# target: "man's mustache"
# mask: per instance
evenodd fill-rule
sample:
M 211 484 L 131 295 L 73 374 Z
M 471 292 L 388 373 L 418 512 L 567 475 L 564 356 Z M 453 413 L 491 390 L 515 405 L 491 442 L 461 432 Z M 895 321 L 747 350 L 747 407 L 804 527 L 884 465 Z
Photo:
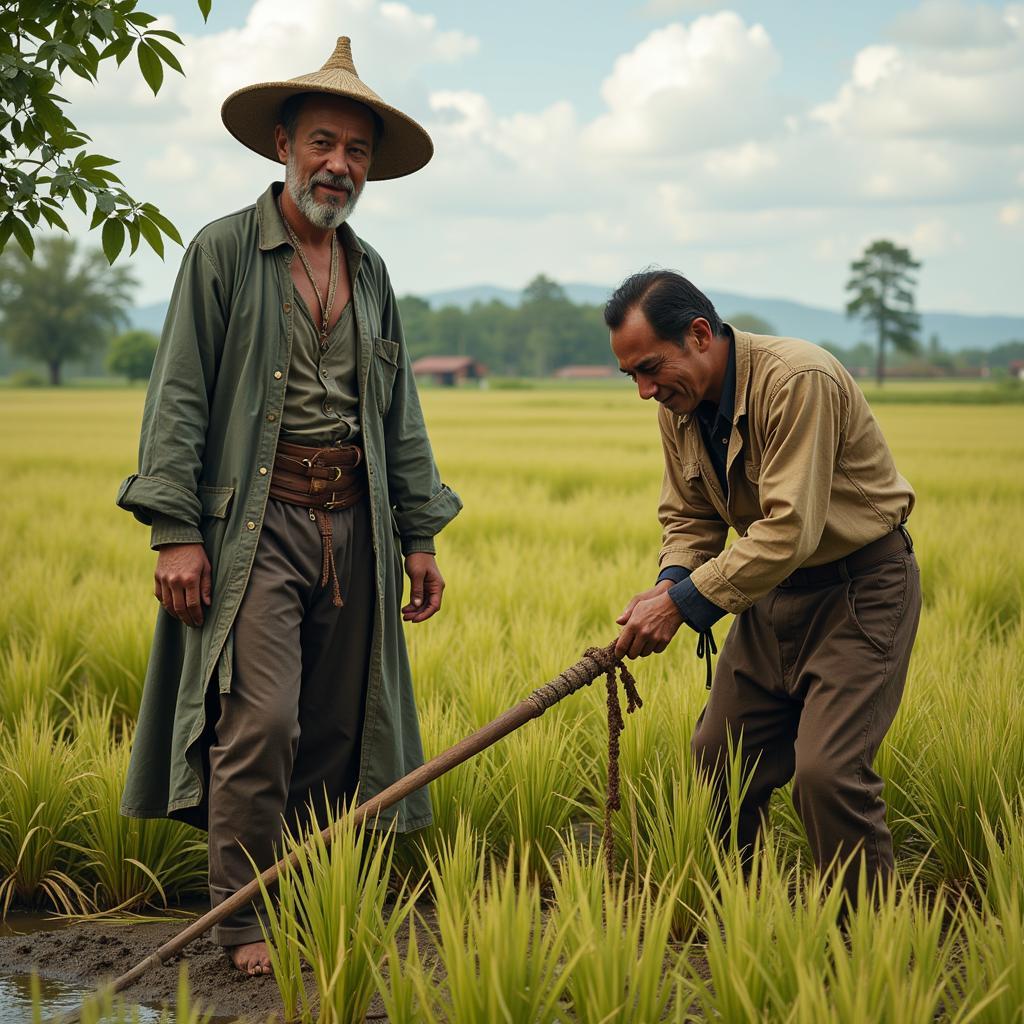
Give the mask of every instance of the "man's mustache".
M 355 186 L 353 180 L 348 175 L 336 175 L 322 170 L 309 179 L 309 186 L 310 190 L 316 184 L 324 184 L 334 188 L 346 190 L 351 196 L 355 191 Z

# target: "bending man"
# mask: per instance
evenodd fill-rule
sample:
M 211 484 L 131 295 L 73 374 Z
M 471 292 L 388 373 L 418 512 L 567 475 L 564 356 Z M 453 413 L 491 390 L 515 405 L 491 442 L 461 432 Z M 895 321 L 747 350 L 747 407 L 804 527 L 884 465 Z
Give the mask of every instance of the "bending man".
M 619 653 L 637 657 L 662 652 L 684 622 L 700 635 L 697 650 L 708 658 L 709 698 L 692 739 L 693 755 L 720 780 L 729 738 L 742 742 L 743 763 L 756 766 L 738 817 L 739 840 L 745 848 L 753 844 L 772 791 L 794 779 L 793 797 L 819 867 L 860 853 L 871 885 L 892 874 L 892 842 L 873 760 L 901 699 L 921 604 L 919 574 L 905 522 L 914 505 L 914 492 L 899 472 L 862 392 L 841 364 L 825 350 L 805 341 L 748 334 L 721 322 L 710 300 L 686 279 L 670 271 L 652 271 L 628 278 L 607 302 L 605 316 L 620 369 L 635 380 L 641 399 L 656 399 L 666 469 L 659 509 L 663 532 L 658 582 L 633 598 L 620 618 Z M 712 625 L 728 611 L 735 615 L 711 684 Z M 846 874 L 847 892 L 854 895 L 857 864 Z M 739 536 L 724 548 L 730 526 Z

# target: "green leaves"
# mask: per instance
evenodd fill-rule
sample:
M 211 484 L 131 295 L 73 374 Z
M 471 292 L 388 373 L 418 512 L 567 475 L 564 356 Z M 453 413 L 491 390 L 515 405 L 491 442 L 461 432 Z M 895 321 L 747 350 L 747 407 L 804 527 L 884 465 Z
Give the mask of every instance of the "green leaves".
M 109 219 L 103 224 L 102 241 L 104 253 L 111 264 L 116 260 L 124 244 L 125 232 L 124 224 L 120 220 Z
M 137 57 L 139 66 L 146 81 L 156 96 L 163 82 L 163 66 L 157 52 L 146 42 L 140 42 L 137 49 Z
M 134 51 L 142 77 L 156 96 L 163 84 L 166 66 L 183 75 L 183 68 L 171 46 L 183 46 L 181 38 L 169 29 L 153 28 L 157 17 L 137 7 L 138 0 L 89 0 L 70 3 L 57 0 L 23 0 L 0 10 L 0 217 L 0 253 L 12 237 L 28 256 L 35 250 L 31 232 L 43 219 L 49 227 L 68 230 L 60 211 L 69 194 L 81 213 L 87 213 L 92 198 L 91 228 L 102 227 L 103 251 L 112 262 L 122 250 L 127 234 L 133 253 L 142 239 L 162 257 L 165 235 L 180 245 L 178 230 L 153 206 L 133 199 L 111 168 L 116 159 L 82 151 L 89 139 L 69 117 L 66 101 L 54 91 L 66 72 L 95 82 L 101 63 L 113 60 L 119 67 Z M 205 20 L 209 15 L 213 0 L 200 0 L 199 6 Z

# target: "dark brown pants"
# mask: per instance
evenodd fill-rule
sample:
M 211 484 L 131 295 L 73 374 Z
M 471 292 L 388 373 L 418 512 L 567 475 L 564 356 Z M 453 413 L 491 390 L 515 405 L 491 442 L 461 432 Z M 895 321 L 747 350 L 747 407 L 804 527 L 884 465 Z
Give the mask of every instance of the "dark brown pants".
M 921 608 L 920 574 L 913 553 L 904 551 L 834 583 L 817 586 L 780 586 L 735 619 L 722 650 L 708 703 L 697 722 L 691 748 L 700 765 L 724 764 L 728 733 L 738 742 L 742 728 L 742 755 L 748 769 L 758 759 L 737 823 L 740 845 L 748 848 L 755 840 L 772 791 L 794 779 L 793 800 L 819 867 L 862 851 L 869 885 L 888 879 L 893 869 L 892 838 L 886 823 L 881 778 L 872 770 L 873 759 L 899 707 Z M 860 858 L 847 875 L 847 893 L 855 893 Z
M 262 870 L 274 862 L 281 844 L 282 817 L 292 828 L 307 819 L 306 805 L 311 799 L 321 821 L 326 807 L 352 797 L 358 778 L 361 728 L 373 625 L 374 565 L 367 502 L 331 513 L 336 567 L 345 605 L 341 609 L 332 606 L 330 589 L 320 587 L 322 549 L 319 531 L 306 509 L 270 499 L 250 578 L 234 626 L 234 668 L 230 692 L 221 694 L 215 741 L 210 750 L 209 819 L 209 879 L 211 903 L 214 907 L 255 876 L 242 846 Z M 257 905 L 232 916 L 212 930 L 213 941 L 225 946 L 261 940 Z

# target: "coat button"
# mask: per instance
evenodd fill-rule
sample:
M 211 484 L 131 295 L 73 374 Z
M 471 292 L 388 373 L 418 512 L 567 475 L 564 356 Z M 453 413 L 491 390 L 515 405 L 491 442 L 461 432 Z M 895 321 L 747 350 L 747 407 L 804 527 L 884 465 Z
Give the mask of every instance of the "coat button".
M 251 531 L 255 530 L 256 526 L 255 522 L 250 520 L 246 524 L 247 530 Z
M 291 302 L 285 302 L 282 308 L 285 313 L 290 313 L 292 308 Z
M 265 466 L 260 466 L 258 470 L 260 475 L 267 475 L 269 469 Z
M 280 380 L 283 376 L 282 371 L 276 370 L 273 375 L 275 380 Z
M 277 418 L 275 413 L 272 412 L 267 415 L 267 422 L 274 422 Z

